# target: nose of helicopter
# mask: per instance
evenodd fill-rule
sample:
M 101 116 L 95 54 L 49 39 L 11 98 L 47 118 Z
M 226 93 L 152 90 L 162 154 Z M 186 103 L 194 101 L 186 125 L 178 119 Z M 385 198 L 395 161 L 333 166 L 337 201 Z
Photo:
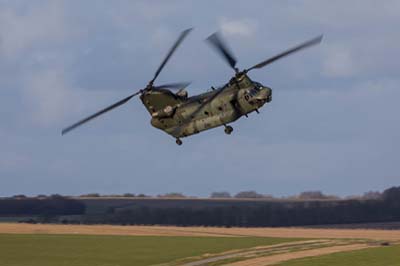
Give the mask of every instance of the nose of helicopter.
M 272 99 L 272 89 L 268 87 L 262 87 L 259 92 L 256 98 L 263 103 L 268 102 L 270 102 Z

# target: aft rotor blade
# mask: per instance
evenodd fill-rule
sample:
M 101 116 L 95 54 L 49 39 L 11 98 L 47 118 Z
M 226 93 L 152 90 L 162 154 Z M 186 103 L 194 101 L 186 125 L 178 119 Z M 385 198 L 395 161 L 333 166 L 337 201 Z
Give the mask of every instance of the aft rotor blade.
M 169 89 L 176 90 L 183 89 L 190 85 L 192 83 L 190 82 L 182 82 L 180 83 L 174 83 L 166 84 L 155 86 L 152 87 L 153 90 L 164 89 Z
M 139 91 L 115 103 L 108 107 L 103 109 L 88 117 L 83 119 L 72 125 L 62 130 L 62 135 L 63 135 L 74 129 L 91 120 L 115 108 L 124 104 L 130 100 L 132 98 L 137 95 L 141 93 L 141 91 Z
M 290 49 L 279 54 L 251 67 L 252 68 L 247 69 L 247 71 L 257 68 L 257 69 L 262 68 L 267 65 L 273 62 L 291 54 L 299 51 L 303 49 L 320 43 L 323 37 L 323 35 L 321 35 L 301 44 Z
M 223 40 L 221 35 L 217 32 L 208 37 L 206 40 L 213 46 L 216 51 L 222 55 L 222 56 L 232 68 L 236 71 L 235 67 L 237 61 L 233 54 L 228 48 L 224 41 Z
M 174 44 L 167 54 L 165 58 L 155 73 L 154 77 L 151 81 L 152 84 L 156 79 L 168 61 L 177 48 L 181 43 L 184 39 L 190 32 L 193 28 L 189 28 L 181 33 L 179 37 Z

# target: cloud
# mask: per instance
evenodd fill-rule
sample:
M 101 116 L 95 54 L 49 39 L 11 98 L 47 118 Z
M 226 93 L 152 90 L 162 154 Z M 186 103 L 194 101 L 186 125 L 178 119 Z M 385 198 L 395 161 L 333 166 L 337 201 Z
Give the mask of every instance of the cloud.
M 170 41 L 172 43 L 176 37 L 177 33 L 175 32 L 173 32 L 169 29 L 161 26 L 156 29 L 152 35 L 152 36 L 151 40 L 153 45 L 158 46 L 159 48 L 167 46 L 167 45 Z
M 323 63 L 323 71 L 326 76 L 331 77 L 349 77 L 353 75 L 358 72 L 359 68 L 358 64 L 355 61 L 353 53 L 349 47 L 332 47 L 327 49 Z
M 243 19 L 234 19 L 222 18 L 219 22 L 219 26 L 224 34 L 230 36 L 248 37 L 254 35 L 257 29 L 257 24 L 255 20 L 245 18 Z
M 348 182 L 346 189 L 353 193 L 363 190 L 365 186 L 387 186 L 396 181 L 382 180 L 381 175 L 395 176 L 397 172 L 396 152 L 399 148 L 398 87 L 399 61 L 394 59 L 399 52 L 399 35 L 395 26 L 399 21 L 399 1 L 376 2 L 309 1 L 288 5 L 282 1 L 271 3 L 256 1 L 250 5 L 240 1 L 234 3 L 218 2 L 211 8 L 206 2 L 120 1 L 115 2 L 97 1 L 95 6 L 89 1 L 0 1 L 0 58 L 2 117 L 1 139 L 7 139 L 7 147 L 0 154 L 0 170 L 13 169 L 13 177 L 2 183 L 0 192 L 7 193 L 11 191 L 27 193 L 62 189 L 67 193 L 77 193 L 76 183 L 81 183 L 80 191 L 92 190 L 95 183 L 99 190 L 112 191 L 124 190 L 130 186 L 138 192 L 163 193 L 165 189 L 180 190 L 197 194 L 207 193 L 216 186 L 236 191 L 247 185 L 271 193 L 295 192 L 308 186 L 331 189 L 334 193 L 344 193 L 343 182 Z M 238 58 L 240 67 L 249 66 L 320 33 L 325 33 L 323 43 L 319 46 L 284 59 L 262 70 L 252 72 L 251 77 L 274 88 L 274 101 L 261 112 L 235 122 L 235 136 L 226 138 L 221 127 L 184 140 L 183 148 L 177 149 L 173 139 L 149 125 L 148 115 L 137 98 L 123 108 L 113 111 L 108 120 L 98 124 L 96 130 L 82 130 L 61 140 L 57 133 L 59 129 L 116 101 L 130 93 L 129 88 L 138 89 L 149 79 L 180 31 L 191 25 L 196 29 L 180 48 L 161 75 L 159 81 L 193 80 L 198 87 L 191 90 L 191 95 L 206 90 L 210 85 L 225 82 L 233 74 L 202 40 L 219 27 Z M 32 186 L 23 185 L 27 176 L 31 178 Z M 292 188 L 282 185 L 282 180 L 293 183 Z M 159 176 L 166 172 L 174 172 L 161 180 Z M 198 165 L 202 165 L 201 171 L 192 172 Z M 163 160 L 152 160 L 155 154 Z M 109 175 L 117 176 L 112 183 Z M 128 176 L 134 170 L 138 175 Z M 57 182 L 49 182 L 58 176 Z
M 4 171 L 15 171 L 20 169 L 23 164 L 26 168 L 26 166 L 31 164 L 31 160 L 28 156 L 16 153 L 17 152 L 12 152 L 2 151 L 0 154 L 0 168 Z
M 14 7 L 2 7 L 0 10 L 0 55 L 10 58 L 23 55 L 29 48 L 33 48 L 37 46 L 41 46 L 48 47 L 48 45 L 54 42 L 62 42 L 66 37 L 66 26 L 63 1 L 51 1 L 41 5 L 36 5 L 20 10 Z
M 118 100 L 127 94 L 122 95 L 116 91 L 108 90 L 95 91 L 76 86 L 73 78 L 70 77 L 65 69 L 60 66 L 51 66 L 37 70 L 33 70 L 28 73 L 24 73 L 21 88 L 21 94 L 25 109 L 28 114 L 27 116 L 35 126 L 45 127 L 58 126 L 65 126 L 69 123 L 73 122 L 105 107 Z
M 82 107 L 83 103 L 80 96 L 80 93 L 69 84 L 66 77 L 63 69 L 45 69 L 43 70 L 35 71 L 25 77 L 22 93 L 24 100 L 27 104 L 31 118 L 35 123 L 43 126 L 47 126 L 61 121 L 70 114 L 78 112 Z
M 30 119 L 34 125 L 49 126 L 60 122 L 70 114 L 74 114 L 82 109 L 83 103 L 81 99 L 82 89 L 75 88 L 71 85 L 73 80 L 67 70 L 74 58 L 70 56 L 70 50 L 65 50 L 65 47 L 72 48 L 71 43 L 76 42 L 84 26 L 77 28 L 75 23 L 68 15 L 68 9 L 65 1 L 44 1 L 31 5 L 30 3 L 5 5 L 0 8 L 0 56 L 3 60 L 5 71 L 13 74 L 11 85 L 16 88 L 22 98 L 23 110 L 28 114 L 22 117 Z

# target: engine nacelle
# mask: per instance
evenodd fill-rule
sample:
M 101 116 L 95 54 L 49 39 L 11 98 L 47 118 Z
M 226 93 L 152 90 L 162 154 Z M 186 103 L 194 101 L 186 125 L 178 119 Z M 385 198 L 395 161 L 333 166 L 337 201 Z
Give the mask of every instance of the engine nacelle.
M 180 89 L 177 93 L 176 91 L 176 95 L 184 99 L 187 99 L 188 97 L 188 92 L 184 89 Z
M 175 108 L 169 105 L 167 105 L 167 106 L 160 110 L 156 112 L 152 113 L 152 117 L 157 118 L 164 118 L 172 116 L 175 110 Z

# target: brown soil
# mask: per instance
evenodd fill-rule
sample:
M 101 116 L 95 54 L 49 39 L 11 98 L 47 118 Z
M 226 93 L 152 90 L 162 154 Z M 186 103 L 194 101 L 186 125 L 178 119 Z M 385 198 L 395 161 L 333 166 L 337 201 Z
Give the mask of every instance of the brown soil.
M 366 244 L 351 244 L 353 245 L 348 245 L 327 247 L 301 251 L 291 252 L 283 254 L 279 254 L 270 256 L 256 258 L 237 262 L 233 263 L 229 263 L 229 266 L 261 266 L 274 265 L 281 262 L 301 258 L 319 256 L 339 252 L 343 252 L 357 250 L 366 248 L 369 246 Z
M 0 233 L 19 234 L 71 234 L 94 235 L 119 235 L 142 236 L 225 236 L 225 235 L 216 233 L 200 232 L 181 230 L 177 231 L 169 227 L 149 226 L 122 226 L 100 225 L 66 225 L 44 224 L 24 224 L 0 223 Z
M 214 228 L 197 227 L 187 228 L 173 227 L 169 230 L 173 230 L 177 232 L 183 230 L 187 232 L 189 231 L 198 233 L 203 232 L 227 235 L 244 236 L 273 237 L 298 238 L 344 238 L 349 239 L 356 238 L 363 239 L 386 240 L 400 240 L 400 230 L 380 230 L 358 229 L 322 229 L 286 228 Z
M 302 238 L 345 238 L 349 239 L 353 238 L 366 239 L 400 241 L 400 230 L 382 230 L 348 229 L 313 229 L 291 228 L 227 228 L 205 227 L 188 227 L 144 226 L 122 226 L 100 225 L 59 225 L 37 224 L 28 224 L 0 223 L 0 233 L 31 234 L 31 233 L 54 234 L 76 234 L 99 235 L 142 235 L 165 236 L 246 236 L 269 237 Z

